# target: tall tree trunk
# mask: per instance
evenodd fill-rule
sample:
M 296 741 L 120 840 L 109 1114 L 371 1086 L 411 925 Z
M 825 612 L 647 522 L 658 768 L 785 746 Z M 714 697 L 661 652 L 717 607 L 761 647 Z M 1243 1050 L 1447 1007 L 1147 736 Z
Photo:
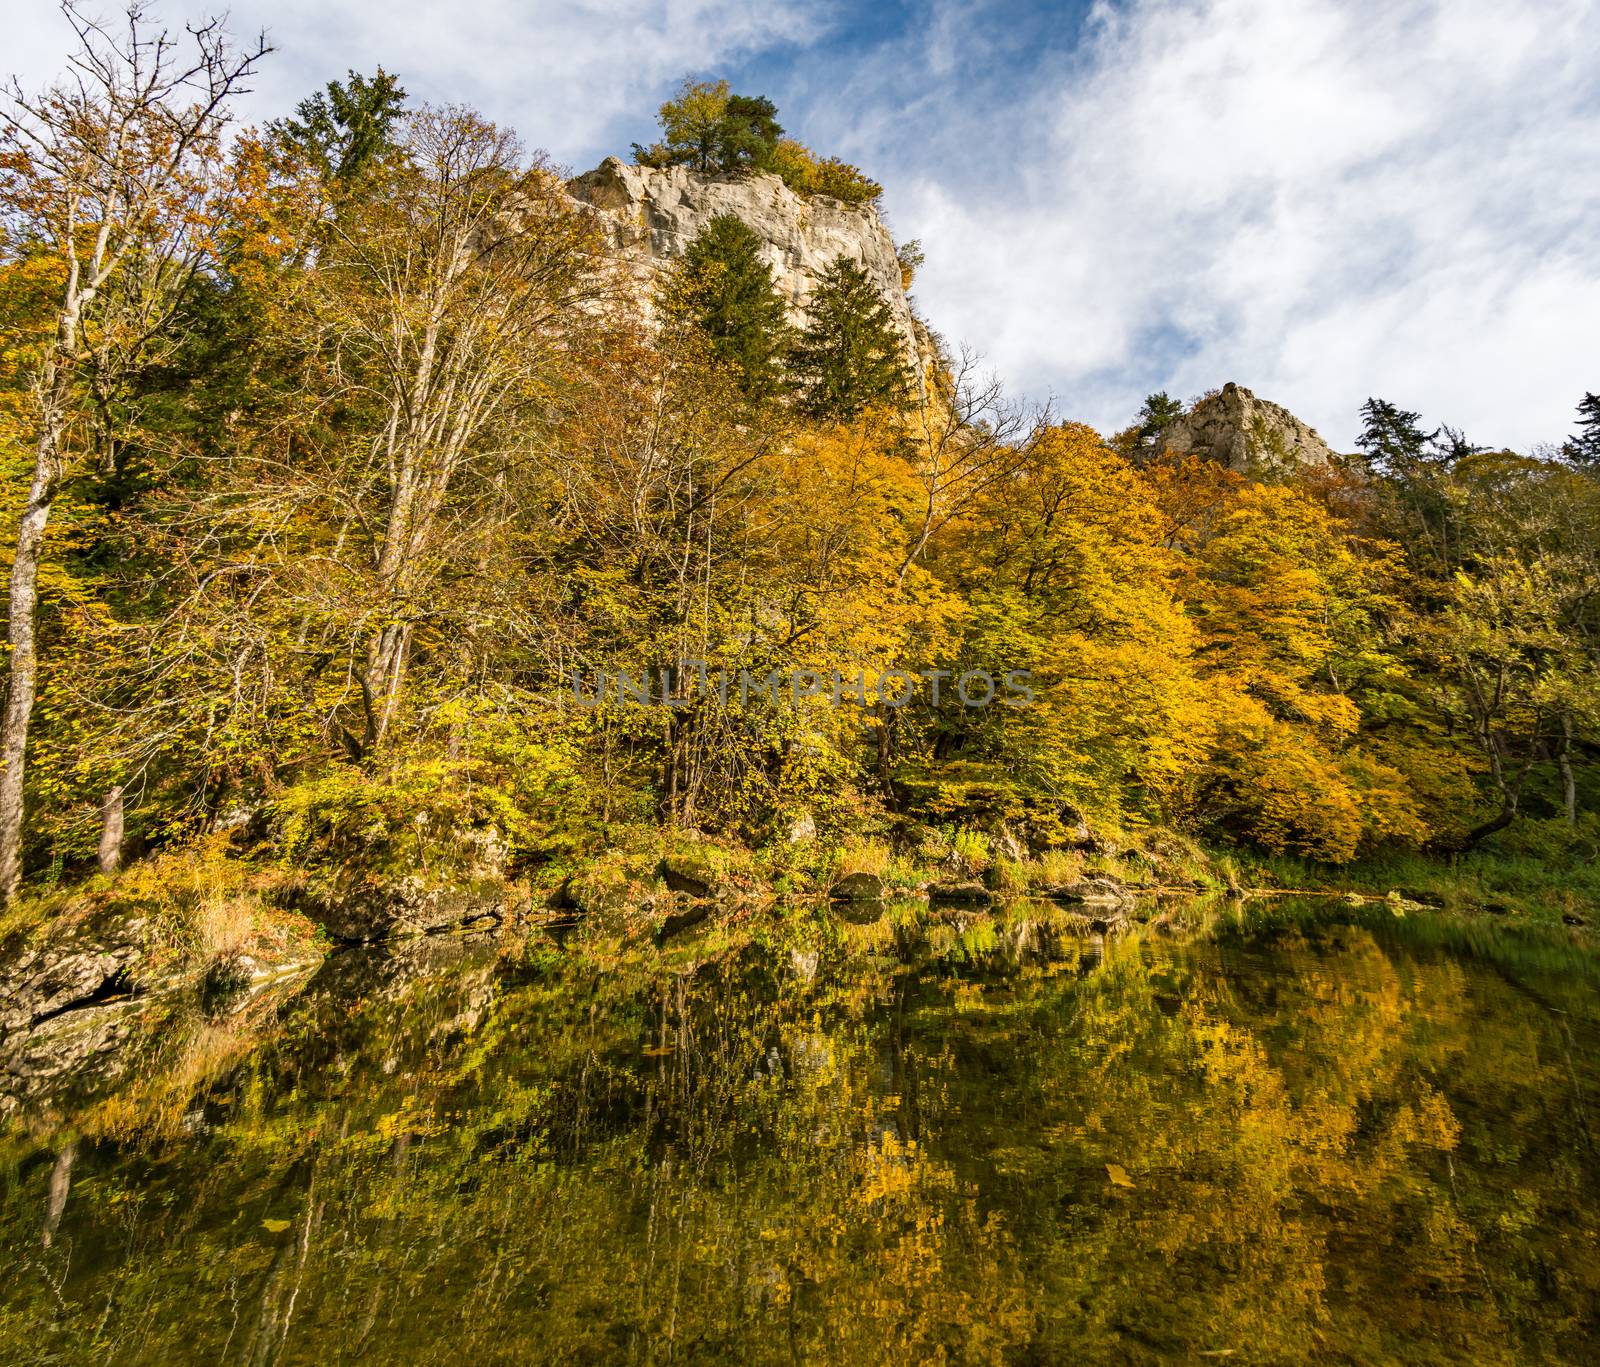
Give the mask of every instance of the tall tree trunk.
M 1576 827 L 1578 815 L 1577 789 L 1574 769 L 1571 761 L 1572 735 L 1572 719 L 1570 714 L 1563 714 L 1562 721 L 1563 735 L 1562 744 L 1557 756 L 1557 762 L 1563 785 L 1566 821 L 1569 827 Z
M 51 414 L 40 439 L 34 475 L 19 528 L 8 593 L 8 641 L 9 671 L 4 712 L 0 720 L 0 903 L 11 903 L 19 891 L 22 873 L 25 762 L 28 733 L 37 685 L 36 607 L 38 574 L 44 536 L 56 487 L 58 425 Z
M 97 851 L 99 871 L 106 875 L 114 874 L 120 868 L 124 833 L 124 816 L 123 789 L 121 785 L 115 785 L 108 791 L 102 805 L 102 830 Z

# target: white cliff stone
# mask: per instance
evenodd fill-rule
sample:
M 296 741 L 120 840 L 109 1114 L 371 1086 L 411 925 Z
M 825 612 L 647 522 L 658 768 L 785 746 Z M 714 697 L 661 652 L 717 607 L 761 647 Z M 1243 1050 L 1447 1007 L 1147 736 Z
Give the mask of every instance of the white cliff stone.
M 909 356 L 924 358 L 929 347 L 926 332 L 915 318 L 905 292 L 893 238 L 871 205 L 845 203 L 829 196 L 799 196 L 777 176 L 762 173 L 739 177 L 698 173 L 683 167 L 657 168 L 629 165 L 614 157 L 567 183 L 571 198 L 596 210 L 609 245 L 630 265 L 641 285 L 641 301 L 648 310 L 651 285 L 665 266 L 682 256 L 697 233 L 714 217 L 733 213 L 763 240 L 762 258 L 771 266 L 776 288 L 787 305 L 791 323 L 803 325 L 807 302 L 822 272 L 841 255 L 861 265 L 888 304 Z

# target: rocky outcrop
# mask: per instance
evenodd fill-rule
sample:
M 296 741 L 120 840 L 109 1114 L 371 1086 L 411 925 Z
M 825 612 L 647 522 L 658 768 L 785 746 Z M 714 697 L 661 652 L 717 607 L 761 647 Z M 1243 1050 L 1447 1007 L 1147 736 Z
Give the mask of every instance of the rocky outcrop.
M 1158 436 L 1153 446 L 1154 454 L 1193 454 L 1224 465 L 1239 473 L 1258 477 L 1275 475 L 1306 467 L 1325 466 L 1333 461 L 1333 452 L 1316 431 L 1279 405 L 1256 397 L 1251 391 L 1231 382 L 1220 391 L 1201 400 L 1192 411 L 1169 424 Z
M 381 880 L 347 879 L 330 888 L 304 891 L 298 899 L 299 906 L 335 940 L 346 943 L 367 943 L 427 934 L 468 926 L 482 927 L 498 923 L 514 913 L 511 894 L 503 883 L 493 881 L 434 884 L 416 874 Z
M 0 1118 L 23 1107 L 90 1097 L 124 1076 L 165 1039 L 167 1022 L 183 1004 L 193 1002 L 210 1018 L 232 1013 L 315 966 L 316 956 L 296 958 L 292 948 L 276 955 L 235 954 L 203 968 L 173 947 L 152 920 L 111 904 L 70 911 L 60 922 L 14 936 L 0 947 Z
M 739 177 L 698 173 L 683 167 L 656 168 L 628 165 L 613 156 L 567 184 L 572 199 L 595 210 L 610 246 L 629 264 L 639 281 L 641 302 L 648 312 L 653 285 L 663 266 L 682 256 L 690 242 L 711 218 L 733 213 L 760 237 L 779 292 L 788 304 L 792 323 L 804 322 L 806 303 L 822 271 L 841 255 L 860 263 L 886 300 L 911 357 L 924 358 L 928 348 L 927 334 L 914 317 L 903 286 L 893 238 L 871 205 L 848 204 L 825 196 L 799 196 L 776 175 L 760 174 Z
M 134 992 L 153 944 L 151 928 L 145 920 L 107 913 L 86 917 L 54 933 L 41 934 L 36 940 L 20 936 L 0 949 L 0 1041 L 71 1010 Z

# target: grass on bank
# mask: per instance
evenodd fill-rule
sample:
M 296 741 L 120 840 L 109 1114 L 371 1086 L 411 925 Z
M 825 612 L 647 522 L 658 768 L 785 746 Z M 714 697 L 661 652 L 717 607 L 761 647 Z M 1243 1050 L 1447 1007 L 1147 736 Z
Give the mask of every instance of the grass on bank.
M 1240 860 L 1241 875 L 1251 887 L 1337 892 L 1386 897 L 1391 891 L 1455 914 L 1482 913 L 1519 916 L 1534 921 L 1554 923 L 1590 923 L 1600 916 L 1600 863 L 1562 862 L 1543 856 L 1486 850 L 1444 859 L 1403 853 L 1335 867 L 1282 856 L 1256 856 Z

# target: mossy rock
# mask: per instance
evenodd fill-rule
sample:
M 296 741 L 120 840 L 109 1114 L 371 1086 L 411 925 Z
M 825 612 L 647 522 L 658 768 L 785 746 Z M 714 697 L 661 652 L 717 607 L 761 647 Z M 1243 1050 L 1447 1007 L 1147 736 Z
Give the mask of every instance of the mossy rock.
M 829 890 L 830 899 L 841 901 L 880 901 L 884 894 L 884 881 L 879 875 L 868 872 L 853 872 L 838 880 Z
M 994 895 L 989 888 L 977 881 L 965 880 L 932 883 L 927 890 L 931 903 L 955 903 L 971 905 L 986 905 L 994 901 Z

